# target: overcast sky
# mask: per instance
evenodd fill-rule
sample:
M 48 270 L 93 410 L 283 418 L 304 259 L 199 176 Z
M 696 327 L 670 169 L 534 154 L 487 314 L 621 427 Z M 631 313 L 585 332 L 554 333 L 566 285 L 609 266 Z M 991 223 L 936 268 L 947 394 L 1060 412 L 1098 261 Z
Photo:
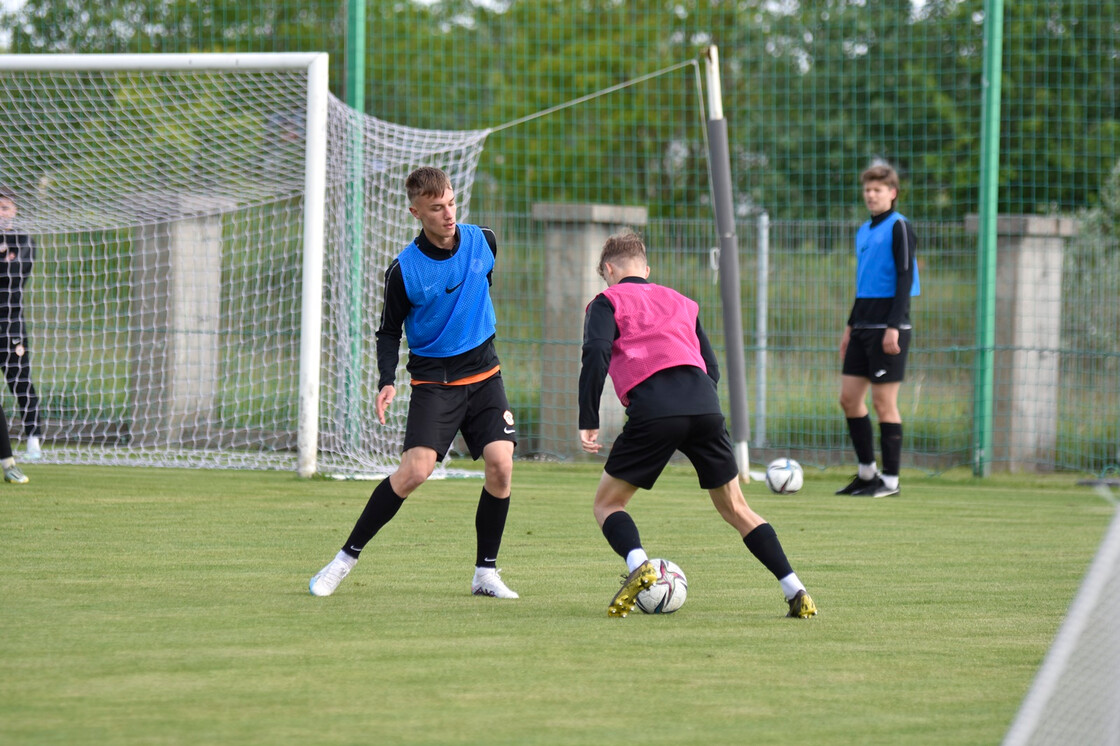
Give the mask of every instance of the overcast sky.
M 12 10 L 17 9 L 23 5 L 26 0 L 0 0 L 0 7 L 4 10 Z M 6 48 L 10 38 L 10 33 L 8 29 L 4 28 L 0 28 L 0 49 Z

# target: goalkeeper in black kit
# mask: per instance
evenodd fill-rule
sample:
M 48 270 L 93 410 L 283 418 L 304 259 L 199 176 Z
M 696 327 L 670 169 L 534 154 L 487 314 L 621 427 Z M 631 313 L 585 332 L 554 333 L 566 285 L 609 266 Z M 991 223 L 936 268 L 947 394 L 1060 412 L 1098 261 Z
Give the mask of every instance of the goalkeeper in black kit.
M 0 275 L 0 362 L 3 366 L 8 387 L 15 396 L 23 415 L 24 431 L 27 438 L 26 460 L 36 460 L 41 457 L 39 418 L 39 398 L 31 380 L 30 352 L 28 348 L 23 313 L 23 289 L 34 265 L 34 245 L 29 235 L 15 228 L 14 221 L 18 211 L 15 193 L 7 187 L 0 185 L 0 261 L 4 265 Z M 26 483 L 28 479 L 15 464 L 6 419 L 0 411 L 0 463 L 3 467 L 5 481 L 12 483 Z
M 608 237 L 601 254 L 598 271 L 609 287 L 587 305 L 579 389 L 579 438 L 584 452 L 599 453 L 599 402 L 608 371 L 620 401 L 626 406 L 627 422 L 609 453 L 594 501 L 594 515 L 609 545 L 626 562 L 628 573 L 608 607 L 608 616 L 625 617 L 634 607 L 639 593 L 657 581 L 657 573 L 641 543 L 638 530 L 626 507 L 639 488 L 650 490 L 676 450 L 686 455 L 695 467 L 701 488 L 707 490 L 720 516 L 738 531 L 748 550 L 778 579 L 788 606 L 788 617 L 807 618 L 817 614 L 816 606 L 792 568 L 773 527 L 748 506 L 739 484 L 739 470 L 720 406 L 716 385 L 719 375 L 715 353 L 700 324 L 698 304 L 676 291 L 647 281 L 649 271 L 644 243 L 637 234 L 627 232 Z

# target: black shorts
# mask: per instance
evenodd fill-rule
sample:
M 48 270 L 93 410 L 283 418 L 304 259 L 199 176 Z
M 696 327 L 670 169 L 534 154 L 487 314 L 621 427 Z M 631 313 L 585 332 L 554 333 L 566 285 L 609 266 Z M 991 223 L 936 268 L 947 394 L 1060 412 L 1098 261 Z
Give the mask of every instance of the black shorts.
M 852 329 L 842 368 L 842 374 L 865 378 L 874 383 L 903 382 L 910 343 L 912 330 L 908 329 L 899 330 L 899 345 L 902 351 L 894 356 L 883 352 L 882 342 L 886 328 L 857 328 Z
M 644 489 L 651 489 L 675 451 L 679 450 L 690 460 L 696 471 L 701 488 L 710 490 L 724 485 L 738 477 L 739 469 L 722 414 L 665 417 L 642 421 L 628 420 L 612 447 L 604 468 L 606 474 Z
M 438 460 L 442 460 L 451 446 L 457 432 L 461 431 L 473 459 L 477 460 L 488 443 L 501 440 L 517 442 L 514 418 L 508 403 L 501 374 L 497 374 L 483 381 L 464 385 L 417 384 L 412 386 L 403 450 L 421 446 L 436 450 Z

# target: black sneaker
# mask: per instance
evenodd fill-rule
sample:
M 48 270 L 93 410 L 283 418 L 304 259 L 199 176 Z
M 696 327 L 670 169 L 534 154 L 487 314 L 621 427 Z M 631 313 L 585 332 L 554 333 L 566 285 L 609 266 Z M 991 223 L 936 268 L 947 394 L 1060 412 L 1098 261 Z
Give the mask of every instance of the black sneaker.
M 877 478 L 872 484 L 850 494 L 854 497 L 862 497 L 879 498 L 891 496 L 896 496 L 900 494 L 900 487 L 897 486 L 893 488 L 887 487 L 881 478 Z
M 870 480 L 863 480 L 858 474 L 854 476 L 849 484 L 834 493 L 837 495 L 850 495 L 854 494 L 858 491 L 877 484 L 882 484 L 881 480 L 877 477 Z

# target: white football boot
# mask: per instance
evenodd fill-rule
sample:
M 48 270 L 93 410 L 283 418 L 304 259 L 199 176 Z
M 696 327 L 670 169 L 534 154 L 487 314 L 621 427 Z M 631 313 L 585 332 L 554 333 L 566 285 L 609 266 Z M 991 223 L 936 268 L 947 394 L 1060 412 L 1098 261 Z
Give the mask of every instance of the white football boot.
M 500 577 L 498 569 L 486 567 L 476 567 L 471 586 L 471 594 L 506 599 L 516 599 L 520 596 L 506 585 Z
M 311 595 L 322 597 L 331 595 L 356 564 L 357 559 L 351 557 L 343 552 L 339 552 L 333 560 L 310 579 L 309 588 Z

